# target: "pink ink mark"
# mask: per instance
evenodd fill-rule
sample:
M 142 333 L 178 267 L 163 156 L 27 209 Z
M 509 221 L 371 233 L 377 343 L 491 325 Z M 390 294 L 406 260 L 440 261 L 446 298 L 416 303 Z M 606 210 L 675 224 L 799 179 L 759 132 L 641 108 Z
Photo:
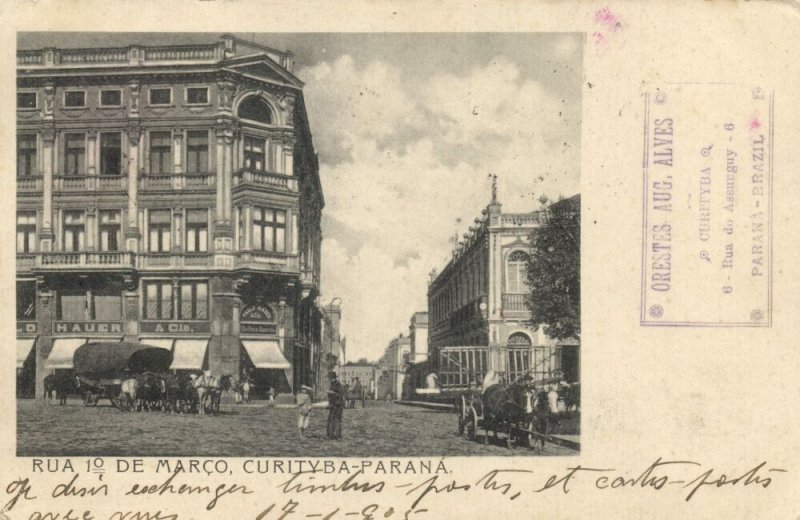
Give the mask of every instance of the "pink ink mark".
M 592 35 L 596 44 L 600 44 L 601 43 L 605 40 L 605 35 L 604 37 L 603 33 L 598 32 L 594 32 Z
M 751 117 L 747 125 L 747 130 L 751 131 L 759 129 L 762 125 L 759 118 L 759 115 L 756 111 Z
M 622 24 L 620 18 L 608 8 L 605 7 L 595 12 L 594 17 L 595 23 L 604 27 L 611 32 L 615 32 L 618 30 L 622 29 Z

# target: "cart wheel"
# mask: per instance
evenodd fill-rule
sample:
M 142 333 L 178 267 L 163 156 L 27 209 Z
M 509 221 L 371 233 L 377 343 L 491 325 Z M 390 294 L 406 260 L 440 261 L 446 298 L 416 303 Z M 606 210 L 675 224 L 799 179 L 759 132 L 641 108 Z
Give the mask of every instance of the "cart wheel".
M 477 416 L 472 409 L 470 413 L 466 420 L 467 436 L 470 441 L 475 441 L 477 438 L 477 431 L 478 423 Z

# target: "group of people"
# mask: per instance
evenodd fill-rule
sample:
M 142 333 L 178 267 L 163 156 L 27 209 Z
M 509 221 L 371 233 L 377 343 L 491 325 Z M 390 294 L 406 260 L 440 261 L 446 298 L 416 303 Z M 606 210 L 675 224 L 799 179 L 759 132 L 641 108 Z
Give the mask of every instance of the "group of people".
M 332 371 L 328 374 L 329 381 L 328 398 L 328 404 L 329 412 L 327 426 L 327 439 L 337 440 L 341 439 L 342 433 L 342 417 L 346 399 L 345 388 L 339 381 L 336 373 Z M 296 398 L 298 413 L 298 430 L 300 438 L 304 438 L 310 425 L 313 397 L 313 389 L 306 385 L 301 385 Z

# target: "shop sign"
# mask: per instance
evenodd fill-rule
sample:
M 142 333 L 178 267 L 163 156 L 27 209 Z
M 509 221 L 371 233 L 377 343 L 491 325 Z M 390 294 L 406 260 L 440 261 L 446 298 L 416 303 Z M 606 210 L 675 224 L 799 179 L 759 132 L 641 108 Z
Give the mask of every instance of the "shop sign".
M 240 320 L 243 322 L 274 322 L 274 316 L 270 308 L 266 305 L 254 304 L 252 305 L 244 305 L 240 313 Z
M 78 333 L 82 334 L 101 333 L 106 333 L 123 334 L 123 326 L 122 322 L 80 322 L 60 321 L 53 324 L 53 332 L 56 334 L 71 334 Z
M 36 334 L 38 331 L 38 323 L 34 321 L 17 321 L 17 334 Z
M 243 334 L 274 335 L 276 335 L 277 331 L 277 324 L 251 323 L 240 323 L 240 333 Z
M 141 333 L 174 333 L 181 334 L 210 333 L 210 322 L 206 321 L 191 322 L 179 321 L 143 321 L 139 324 Z

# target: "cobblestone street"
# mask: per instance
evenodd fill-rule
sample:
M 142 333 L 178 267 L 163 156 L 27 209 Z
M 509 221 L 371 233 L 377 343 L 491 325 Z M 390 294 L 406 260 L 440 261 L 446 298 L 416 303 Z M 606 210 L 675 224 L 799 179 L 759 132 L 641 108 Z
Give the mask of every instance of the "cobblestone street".
M 472 456 L 476 455 L 499 456 L 573 455 L 575 451 L 549 443 L 542 452 L 521 447 L 507 450 L 503 438 L 496 444 L 470 441 L 457 435 L 457 420 L 455 414 L 369 400 L 367 407 L 344 411 L 343 440 L 333 441 L 325 439 L 327 409 L 313 409 L 311 427 L 307 438 L 299 441 L 296 426 L 296 411 L 291 408 L 268 407 L 261 403 L 246 405 L 222 405 L 219 416 L 167 415 L 160 412 L 125 413 L 113 408 L 104 400 L 95 408 L 86 408 L 79 400 L 70 400 L 66 406 L 45 406 L 41 401 L 17 400 L 18 456 L 67 456 L 78 455 L 141 456 L 324 457 Z

